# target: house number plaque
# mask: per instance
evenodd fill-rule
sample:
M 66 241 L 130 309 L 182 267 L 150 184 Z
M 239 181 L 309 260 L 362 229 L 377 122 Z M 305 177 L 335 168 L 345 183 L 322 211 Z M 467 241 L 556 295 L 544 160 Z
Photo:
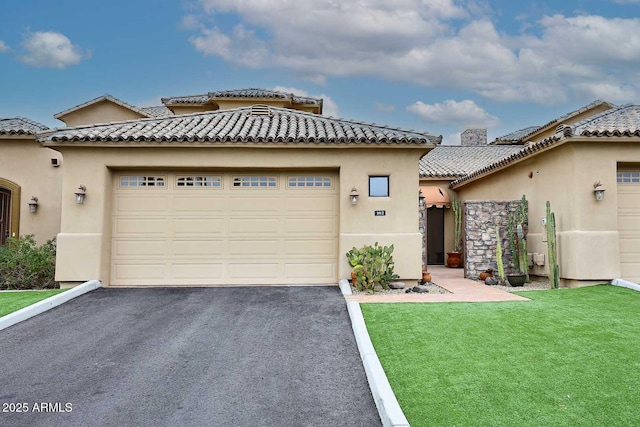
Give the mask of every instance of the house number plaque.
M 374 212 L 374 216 L 386 216 L 386 210 L 375 210 Z

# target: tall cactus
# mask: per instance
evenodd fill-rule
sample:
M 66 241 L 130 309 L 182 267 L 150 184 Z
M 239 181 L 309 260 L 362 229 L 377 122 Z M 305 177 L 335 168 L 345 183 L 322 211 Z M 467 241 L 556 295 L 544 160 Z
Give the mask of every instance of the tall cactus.
M 454 200 L 452 203 L 452 208 L 454 216 L 454 252 L 461 252 L 462 250 L 462 203 L 458 200 Z
M 496 227 L 496 238 L 497 242 L 496 249 L 497 266 L 500 283 L 504 282 L 505 277 L 504 266 L 502 256 L 503 258 L 502 244 L 500 235 L 499 231 L 499 227 Z
M 557 250 L 555 214 L 550 209 L 550 202 L 546 201 L 546 225 L 548 249 L 549 267 L 549 280 L 551 288 L 555 289 L 559 288 L 560 276 L 557 254 Z
M 524 224 L 528 222 L 528 209 L 526 197 L 523 195 L 519 205 L 515 212 L 509 215 L 508 224 L 508 232 L 510 245 L 514 267 L 515 270 L 525 274 L 527 283 L 529 280 L 529 274 L 526 235 Z

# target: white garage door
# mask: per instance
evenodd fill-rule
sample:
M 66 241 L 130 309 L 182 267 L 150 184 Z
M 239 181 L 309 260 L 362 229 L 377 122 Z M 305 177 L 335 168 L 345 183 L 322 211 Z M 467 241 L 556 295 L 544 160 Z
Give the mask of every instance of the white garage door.
M 619 241 L 621 278 L 637 283 L 640 283 L 640 170 L 620 170 L 617 175 L 618 209 Z
M 186 173 L 127 173 L 115 173 L 112 231 L 112 253 L 111 284 L 116 286 L 286 284 L 318 284 L 337 283 L 338 191 L 338 176 L 330 173 Z

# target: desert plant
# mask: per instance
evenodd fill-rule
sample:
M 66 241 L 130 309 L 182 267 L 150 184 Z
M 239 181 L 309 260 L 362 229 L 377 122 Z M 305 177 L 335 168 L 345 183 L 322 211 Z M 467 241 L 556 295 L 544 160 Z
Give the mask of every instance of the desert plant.
M 503 283 L 505 279 L 505 274 L 503 260 L 502 258 L 503 256 L 502 244 L 499 229 L 499 227 L 496 227 L 496 239 L 497 241 L 496 250 L 497 266 L 499 279 L 500 283 Z
M 366 245 L 361 248 L 353 247 L 347 254 L 350 263 L 354 268 L 356 275 L 356 279 L 354 285 L 358 290 L 365 290 L 373 292 L 378 284 L 387 290 L 389 282 L 400 278 L 394 271 L 394 263 L 392 255 L 394 249 L 394 245 L 386 246 L 380 246 L 377 241 L 373 246 Z
M 453 200 L 451 204 L 454 216 L 454 252 L 461 252 L 462 248 L 462 203 L 458 200 Z
M 523 195 L 518 208 L 509 216 L 508 225 L 508 233 L 514 268 L 518 272 L 520 272 L 526 276 L 526 281 L 529 281 L 529 274 L 527 252 L 527 247 L 525 225 L 528 221 L 528 210 L 526 197 Z
M 33 235 L 28 235 L 17 238 L 9 238 L 5 246 L 0 246 L 0 289 L 33 289 L 58 288 L 54 278 L 56 253 L 56 245 L 55 238 L 40 246 L 37 245 Z
M 551 289 L 556 289 L 559 287 L 560 273 L 558 262 L 557 250 L 555 214 L 550 209 L 550 202 L 546 201 L 546 227 L 549 263 L 549 280 Z

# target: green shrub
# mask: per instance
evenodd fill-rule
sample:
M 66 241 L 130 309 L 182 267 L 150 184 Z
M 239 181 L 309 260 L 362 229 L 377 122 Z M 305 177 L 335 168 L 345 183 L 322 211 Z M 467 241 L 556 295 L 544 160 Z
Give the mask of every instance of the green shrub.
M 388 283 L 399 278 L 394 272 L 394 263 L 392 255 L 394 249 L 394 245 L 386 246 L 379 246 L 376 241 L 374 246 L 366 245 L 360 249 L 353 247 L 346 255 L 356 274 L 356 279 L 353 285 L 359 290 L 366 290 L 374 293 L 377 284 L 388 290 Z
M 18 238 L 9 238 L 5 246 L 0 246 L 0 289 L 47 289 L 58 288 L 59 284 L 54 280 L 56 252 L 56 245 L 55 238 L 38 247 L 32 234 Z

